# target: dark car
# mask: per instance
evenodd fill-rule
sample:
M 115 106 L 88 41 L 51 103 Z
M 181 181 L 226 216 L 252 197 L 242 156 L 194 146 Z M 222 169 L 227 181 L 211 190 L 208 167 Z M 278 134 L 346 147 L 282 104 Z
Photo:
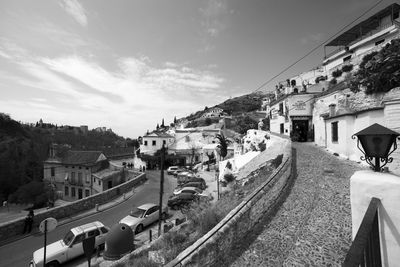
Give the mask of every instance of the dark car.
M 207 186 L 205 182 L 202 178 L 197 179 L 199 180 L 192 181 L 185 183 L 181 184 L 179 187 L 179 188 L 188 187 L 194 187 L 198 188 L 202 190 L 204 190 L 208 187 Z
M 206 184 L 204 179 L 200 177 L 196 177 L 195 175 L 191 174 L 190 175 L 186 175 L 183 177 L 178 178 L 178 185 L 181 186 L 182 186 L 187 183 L 192 182 L 199 182 L 204 184 L 205 186 Z
M 189 205 L 191 203 L 199 198 L 197 195 L 190 193 L 182 193 L 180 194 L 175 196 L 171 196 L 168 200 L 168 206 L 175 210 L 180 208 L 180 207 Z

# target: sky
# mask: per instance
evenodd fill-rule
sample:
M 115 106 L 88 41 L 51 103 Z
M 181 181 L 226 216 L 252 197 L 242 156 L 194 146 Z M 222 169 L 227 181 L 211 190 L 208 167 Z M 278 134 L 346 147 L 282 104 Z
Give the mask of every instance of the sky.
M 179 118 L 222 102 L 229 98 L 250 93 L 272 77 L 327 39 L 379 1 L 367 0 L 144 0 L 35 0 L 1 0 L 0 8 L 0 111 L 21 122 L 35 123 L 41 119 L 45 122 L 73 126 L 88 125 L 90 129 L 98 127 L 109 127 L 117 134 L 125 137 L 136 138 L 153 129 L 164 119 L 166 124 L 171 123 L 175 116 Z M 321 46 L 316 52 L 306 58 L 262 88 L 266 90 L 274 89 L 276 83 L 322 64 L 324 53 Z M 366 17 L 394 2 L 383 0 Z

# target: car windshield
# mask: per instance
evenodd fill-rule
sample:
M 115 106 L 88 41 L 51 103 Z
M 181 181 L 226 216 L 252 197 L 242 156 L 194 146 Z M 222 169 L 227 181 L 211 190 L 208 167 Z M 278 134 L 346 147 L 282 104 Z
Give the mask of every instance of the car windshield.
M 69 244 L 70 246 L 70 244 L 74 238 L 74 235 L 70 230 L 65 236 L 63 239 L 64 244 L 68 246 Z
M 131 211 L 130 215 L 134 217 L 140 218 L 143 217 L 143 216 L 146 211 L 146 210 L 141 209 L 137 208 L 135 208 L 135 209 Z

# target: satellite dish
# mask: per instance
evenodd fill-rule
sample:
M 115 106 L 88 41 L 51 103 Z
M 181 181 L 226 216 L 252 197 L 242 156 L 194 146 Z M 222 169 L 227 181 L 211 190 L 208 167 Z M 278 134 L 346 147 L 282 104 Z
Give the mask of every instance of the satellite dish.
M 44 231 L 49 232 L 55 229 L 58 223 L 56 219 L 51 217 L 44 220 L 40 223 L 39 228 L 40 232 L 44 233 L 46 232 Z M 47 227 L 46 225 L 47 223 Z

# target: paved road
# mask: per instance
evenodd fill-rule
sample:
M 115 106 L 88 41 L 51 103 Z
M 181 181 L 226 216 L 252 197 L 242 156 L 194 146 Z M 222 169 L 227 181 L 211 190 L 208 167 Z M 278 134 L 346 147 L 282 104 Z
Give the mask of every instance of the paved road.
M 230 266 L 234 267 L 253 266 L 340 266 L 343 261 L 351 242 L 351 211 L 349 195 L 349 187 L 351 174 L 363 167 L 354 162 L 336 157 L 311 143 L 292 143 L 297 150 L 297 171 L 298 175 L 288 197 L 272 220 L 264 226 L 249 246 L 244 247 L 244 252 Z
M 116 206 L 109 209 L 60 226 L 48 234 L 48 244 L 63 238 L 63 237 L 68 230 L 74 227 L 97 220 L 102 222 L 106 225 L 110 227 L 128 214 L 129 210 L 134 206 L 138 206 L 149 202 L 158 203 L 159 199 L 159 180 L 160 172 L 151 171 L 146 172 L 148 180 L 145 184 L 137 188 L 134 195 L 128 200 Z M 27 266 L 32 257 L 32 253 L 43 246 L 43 235 L 36 234 L 0 247 L 0 266 L 3 267 L 10 266 L 14 267 Z M 176 185 L 176 179 L 169 175 L 165 175 L 164 193 L 163 202 L 165 204 L 169 196 L 173 191 Z

